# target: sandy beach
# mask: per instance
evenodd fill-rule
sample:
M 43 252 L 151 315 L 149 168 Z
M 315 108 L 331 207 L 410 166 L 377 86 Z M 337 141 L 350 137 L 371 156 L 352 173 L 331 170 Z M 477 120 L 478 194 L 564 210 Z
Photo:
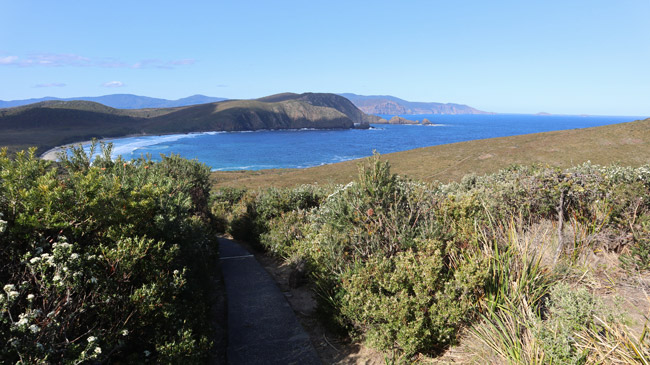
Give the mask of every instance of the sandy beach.
M 64 145 L 58 146 L 47 151 L 40 155 L 40 158 L 44 160 L 56 161 L 58 153 L 64 149 L 72 147 L 72 146 L 85 145 L 92 143 L 92 140 L 88 140 L 84 141 L 76 142 Z M 179 134 L 205 133 L 206 132 L 192 132 L 190 133 L 175 133 L 153 134 L 140 133 L 138 134 L 132 134 L 121 136 L 113 137 L 102 139 L 96 139 L 99 147 L 99 142 L 110 142 L 111 140 L 118 139 L 134 137 L 151 136 L 161 136 Z
M 44 160 L 52 161 L 56 161 L 59 153 L 60 152 L 65 149 L 69 148 L 73 146 L 84 145 L 89 144 L 93 141 L 82 141 L 55 147 L 41 154 L 40 158 Z

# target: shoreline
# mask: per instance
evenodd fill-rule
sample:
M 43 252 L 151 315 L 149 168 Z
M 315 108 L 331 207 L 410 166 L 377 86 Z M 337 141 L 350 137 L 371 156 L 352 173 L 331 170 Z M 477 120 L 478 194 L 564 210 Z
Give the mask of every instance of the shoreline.
M 52 161 L 56 161 L 58 153 L 65 149 L 67 149 L 74 146 L 90 144 L 94 140 L 87 140 L 83 141 L 75 142 L 54 147 L 42 153 L 39 157 L 44 160 Z M 130 135 L 103 138 L 99 139 L 94 139 L 98 142 L 104 142 L 113 139 L 118 139 L 135 137 L 150 136 L 158 136 L 169 135 L 167 134 L 161 134 L 157 135 L 149 134 L 134 134 Z M 176 132 L 171 134 L 177 134 Z
M 159 137 L 173 135 L 186 135 L 212 133 L 246 133 L 253 132 L 276 131 L 294 131 L 315 130 L 313 131 L 322 130 L 333 130 L 362 129 L 360 128 L 300 128 L 296 129 L 267 129 L 222 131 L 202 131 L 196 132 L 174 133 L 148 134 L 147 133 L 133 134 L 122 136 L 108 137 L 95 140 L 98 142 L 103 142 L 110 140 L 137 137 L 145 137 L 150 136 Z M 86 141 L 75 142 L 54 147 L 42 153 L 39 158 L 50 161 L 56 161 L 58 153 L 64 149 L 79 145 L 84 145 L 92 143 L 92 140 L 84 140 Z M 368 129 L 374 129 L 371 125 Z
M 77 142 L 64 145 L 58 146 L 46 151 L 39 156 L 41 159 L 49 161 L 57 161 L 57 157 L 59 153 L 65 149 L 81 144 L 87 144 L 93 142 L 91 141 L 84 141 L 80 142 Z

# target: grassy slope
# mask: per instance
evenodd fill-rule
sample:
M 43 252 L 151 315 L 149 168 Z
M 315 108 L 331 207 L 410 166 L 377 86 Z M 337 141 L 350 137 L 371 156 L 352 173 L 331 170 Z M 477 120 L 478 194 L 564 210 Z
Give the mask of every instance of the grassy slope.
M 619 163 L 632 166 L 639 166 L 650 162 L 650 118 L 646 120 L 599 127 L 550 132 L 464 142 L 423 148 L 383 155 L 392 164 L 392 171 L 418 180 L 447 182 L 461 179 L 465 175 L 470 173 L 482 174 L 496 171 L 513 164 L 527 164 L 538 163 L 566 167 L 588 161 L 599 164 Z M 292 186 L 309 183 L 346 183 L 353 180 L 357 173 L 357 160 L 305 169 L 288 169 L 255 171 L 213 172 L 212 177 L 217 187 L 232 186 L 253 188 L 271 186 Z

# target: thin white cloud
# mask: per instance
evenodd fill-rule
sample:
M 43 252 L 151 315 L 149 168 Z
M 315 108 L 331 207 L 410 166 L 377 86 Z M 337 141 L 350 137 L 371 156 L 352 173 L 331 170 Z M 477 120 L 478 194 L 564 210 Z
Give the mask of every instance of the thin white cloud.
M 0 57 L 0 65 L 10 65 L 15 63 L 18 59 L 18 57 L 16 56 L 8 56 L 4 57 Z
M 33 87 L 40 88 L 59 87 L 64 87 L 67 85 L 64 83 L 46 83 L 42 84 L 38 84 Z
M 103 58 L 95 59 L 74 54 L 61 54 L 43 53 L 41 54 L 33 54 L 26 56 L 18 56 L 14 55 L 0 56 L 0 66 L 35 67 L 90 67 L 113 68 L 129 68 L 133 69 L 156 68 L 172 69 L 177 67 L 188 66 L 193 64 L 197 61 L 193 59 L 184 59 L 167 61 L 158 59 L 147 59 L 132 63 L 113 58 Z
M 125 85 L 123 82 L 119 81 L 112 81 L 101 84 L 104 87 L 112 88 L 119 87 L 124 87 Z
M 34 54 L 26 57 L 12 56 L 7 56 L 0 58 L 0 65 L 7 65 L 23 67 L 40 66 L 52 67 L 71 66 L 88 66 L 92 65 L 92 60 L 88 58 L 73 54 Z

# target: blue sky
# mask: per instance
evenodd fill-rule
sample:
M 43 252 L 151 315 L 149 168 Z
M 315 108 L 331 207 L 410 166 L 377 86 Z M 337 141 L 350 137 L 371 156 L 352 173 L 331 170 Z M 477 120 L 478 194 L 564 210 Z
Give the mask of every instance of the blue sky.
M 48 96 L 67 97 L 127 93 L 172 99 L 198 94 L 235 98 L 253 98 L 281 92 L 351 92 L 364 95 L 387 94 L 409 100 L 463 103 L 487 111 L 518 113 L 552 113 L 650 116 L 650 31 L 646 23 L 650 13 L 650 1 L 566 1 L 337 1 L 189 1 L 67 1 L 0 0 L 0 101 Z

